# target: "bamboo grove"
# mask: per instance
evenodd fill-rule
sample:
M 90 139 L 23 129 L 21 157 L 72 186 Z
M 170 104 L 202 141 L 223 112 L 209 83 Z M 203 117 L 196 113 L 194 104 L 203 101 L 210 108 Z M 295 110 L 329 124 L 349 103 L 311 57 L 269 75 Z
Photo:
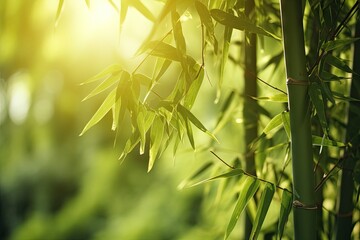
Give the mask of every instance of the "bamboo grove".
M 112 112 L 113 120 L 112 129 L 116 138 L 126 129 L 132 129 L 125 144 L 117 147 L 121 149 L 121 162 L 134 150 L 149 156 L 148 172 L 154 167 L 156 162 L 169 147 L 175 156 L 180 143 L 188 142 L 194 151 L 212 153 L 212 161 L 204 161 L 203 166 L 181 184 L 182 189 L 205 183 L 223 199 L 228 199 L 227 211 L 231 213 L 231 218 L 218 220 L 226 223 L 220 231 L 225 239 L 231 236 L 242 213 L 247 212 L 243 239 L 256 239 L 260 234 L 266 239 L 355 239 L 360 236 L 359 223 L 360 144 L 359 140 L 360 102 L 360 38 L 359 1 L 331 0 L 311 0 L 307 1 L 287 0 L 276 1 L 268 0 L 180 0 L 154 1 L 161 4 L 161 9 L 157 15 L 147 8 L 152 1 L 129 0 L 109 1 L 118 13 L 120 33 L 129 9 L 133 8 L 154 24 L 153 28 L 136 54 L 143 58 L 134 69 L 128 69 L 115 63 L 88 80 L 83 84 L 98 84 L 84 100 L 106 92 L 103 102 L 82 131 L 82 135 L 100 121 L 108 112 Z M 201 87 L 209 82 L 216 83 L 214 100 L 220 108 L 214 117 L 216 125 L 209 128 L 192 110 L 196 99 L 201 98 Z M 230 158 L 222 158 L 222 141 L 217 136 L 235 121 L 234 117 L 240 110 L 243 126 L 232 130 L 232 135 L 242 136 L 246 149 L 240 149 Z M 184 26 L 184 16 L 191 14 L 193 23 L 198 26 L 196 33 L 200 44 L 196 54 L 189 50 L 192 44 Z M 206 146 L 196 146 L 196 128 L 209 136 Z M 266 228 L 262 227 L 269 210 L 276 207 L 277 212 L 275 220 Z M 175 65 L 177 79 L 168 79 L 167 72 Z M 228 81 L 240 82 L 242 87 L 224 88 Z M 59 20 L 64 0 L 59 0 L 57 20 Z M 209 79 L 209 69 L 216 69 L 216 79 Z M 260 59 L 262 51 L 267 51 L 270 56 L 266 61 Z M 171 87 L 165 91 L 160 87 L 166 80 Z M 144 65 L 152 67 L 151 74 L 143 72 Z M 231 69 L 240 69 L 238 75 L 230 74 Z M 268 108 L 267 104 L 276 106 L 277 111 Z M 273 77 L 283 78 L 274 82 Z M 91 8 L 91 0 L 85 3 Z M 287 224 L 289 219 L 294 225 Z

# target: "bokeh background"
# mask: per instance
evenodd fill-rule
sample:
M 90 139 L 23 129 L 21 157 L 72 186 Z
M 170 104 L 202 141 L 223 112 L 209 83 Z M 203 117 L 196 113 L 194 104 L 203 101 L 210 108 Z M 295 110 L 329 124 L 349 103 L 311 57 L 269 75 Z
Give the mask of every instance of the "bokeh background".
M 148 154 L 140 156 L 136 150 L 121 165 L 118 159 L 122 149 L 114 146 L 115 134 L 111 129 L 112 118 L 109 114 L 98 124 L 79 138 L 81 131 L 104 99 L 105 93 L 83 102 L 82 100 L 96 85 L 79 85 L 84 81 L 115 62 L 131 72 L 144 56 L 133 56 L 152 28 L 152 23 L 131 7 L 120 32 L 118 11 L 107 0 L 91 0 L 89 9 L 84 0 L 65 0 L 60 18 L 56 20 L 59 0 L 0 0 L 0 239 L 29 240 L 56 239 L 123 239 L 127 240 L 150 239 L 222 239 L 233 208 L 235 195 L 227 195 L 223 198 L 219 197 L 226 187 L 222 182 L 211 185 L 221 190 L 213 193 L 208 185 L 179 190 L 177 186 L 204 165 L 213 164 L 215 171 L 228 168 L 206 149 L 211 139 L 200 131 L 194 130 L 198 151 L 193 151 L 187 142 L 183 143 L 176 156 L 166 152 L 150 173 L 147 173 Z M 217 68 L 210 53 L 202 88 L 193 110 L 195 114 L 210 130 L 214 129 L 224 98 L 217 104 L 213 104 L 216 97 L 216 76 Z M 213 150 L 221 151 L 221 157 L 228 160 L 244 156 L 245 147 L 242 140 L 242 98 L 233 111 L 225 130 L 215 133 L 221 144 L 215 145 Z M 201 32 L 200 21 L 190 11 L 184 14 L 182 21 L 189 52 L 197 61 L 201 62 Z M 241 90 L 244 83 L 233 76 L 242 76 L 239 60 L 242 52 L 237 43 L 230 46 L 231 60 L 227 66 L 226 81 L 223 87 L 225 97 L 234 89 Z M 264 72 L 268 82 L 279 88 L 285 89 L 283 70 L 276 73 Z M 281 51 L 281 43 L 269 47 L 262 52 L 261 61 L 268 61 L 270 54 Z M 141 1 L 157 16 L 163 5 L 161 1 Z M 162 83 L 165 88 L 178 77 L 179 65 L 168 73 Z M 118 142 L 124 142 L 130 130 L 125 121 Z M 275 222 L 278 208 L 274 208 L 264 228 Z M 272 113 L 279 112 L 283 105 L 266 103 Z M 281 168 L 281 162 L 277 161 L 279 153 L 270 153 L 267 157 Z M 237 228 L 228 239 L 238 239 L 242 232 L 242 228 Z M 240 33 L 234 31 L 233 38 L 239 40 Z M 270 120 L 263 117 L 261 128 Z M 145 65 L 143 71 L 151 71 L 151 67 Z M 269 90 L 261 88 L 259 94 Z
M 111 130 L 111 116 L 107 116 L 101 123 L 79 138 L 79 133 L 99 106 L 104 96 L 81 102 L 93 86 L 79 86 L 85 80 L 113 63 L 120 63 L 131 69 L 133 63 L 138 61 L 133 55 L 151 27 L 151 23 L 131 8 L 120 37 L 118 14 L 107 1 L 93 0 L 89 9 L 84 1 L 65 1 L 60 18 L 56 21 L 58 0 L 0 0 L 0 239 L 180 239 L 199 231 L 206 236 L 206 230 L 193 230 L 201 218 L 200 211 L 202 190 L 198 188 L 179 191 L 176 186 L 197 167 L 192 154 L 184 153 L 177 159 L 170 157 L 159 161 L 151 172 L 147 173 L 147 156 L 130 155 L 122 165 L 118 160 L 121 149 L 113 148 L 115 135 Z

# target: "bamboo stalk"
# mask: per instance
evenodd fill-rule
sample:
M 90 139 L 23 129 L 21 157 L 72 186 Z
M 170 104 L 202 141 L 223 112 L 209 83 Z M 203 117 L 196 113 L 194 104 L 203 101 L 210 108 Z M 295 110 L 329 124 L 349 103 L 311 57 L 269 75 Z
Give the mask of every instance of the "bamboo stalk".
M 316 214 L 315 193 L 314 189 L 315 185 L 315 179 L 313 171 L 313 160 L 310 119 L 310 105 L 308 93 L 308 86 L 309 82 L 307 74 L 305 53 L 304 46 L 304 38 L 302 12 L 302 0 L 281 0 L 280 3 L 283 39 L 285 61 L 287 80 L 288 98 L 290 113 L 291 137 L 292 164 L 293 174 L 293 200 L 294 229 L 295 239 L 304 240 L 316 239 Z
M 256 97 L 257 95 L 257 64 L 256 35 L 252 33 L 245 32 L 244 47 L 244 61 L 245 65 L 244 74 L 245 83 L 244 92 L 244 105 L 243 112 L 245 131 L 245 137 L 246 153 L 247 153 L 245 158 L 246 162 L 246 166 L 245 168 L 247 172 L 255 176 L 256 175 L 255 160 L 254 152 L 249 149 L 251 142 L 257 137 L 258 131 L 258 115 L 256 110 L 254 106 L 254 101 L 249 96 Z M 254 18 L 255 5 L 254 0 L 245 0 L 245 15 L 250 18 Z M 245 219 L 245 239 L 249 239 L 252 229 L 252 222 L 248 212 Z
M 359 116 L 353 110 L 356 106 L 360 108 L 360 102 L 353 101 L 349 103 L 348 121 L 346 137 L 346 141 L 351 143 L 351 146 L 347 148 L 344 158 L 343 170 L 342 170 L 340 186 L 340 192 L 338 200 L 337 217 L 335 227 L 335 232 L 333 239 L 341 240 L 342 239 L 350 239 L 353 228 L 352 221 L 353 217 L 354 203 L 353 197 L 354 193 L 354 186 L 353 171 L 355 164 L 354 158 L 356 153 L 360 151 L 360 136 L 358 135 L 359 129 L 358 125 L 360 120 Z M 360 76 L 354 73 L 352 77 L 350 97 L 360 99 Z M 355 42 L 353 61 L 353 69 L 356 70 L 360 69 L 360 42 Z M 360 37 L 360 22 L 357 20 L 355 32 L 355 37 Z

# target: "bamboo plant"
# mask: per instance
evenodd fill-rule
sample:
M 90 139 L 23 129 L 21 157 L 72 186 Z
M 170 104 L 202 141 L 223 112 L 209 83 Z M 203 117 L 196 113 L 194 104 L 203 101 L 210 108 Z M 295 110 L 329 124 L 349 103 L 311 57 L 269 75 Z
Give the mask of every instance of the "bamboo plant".
M 310 119 L 310 104 L 308 92 L 309 81 L 307 76 L 305 52 L 301 1 L 293 0 L 282 0 L 280 3 L 282 27 L 283 36 L 284 54 L 285 59 L 290 116 L 291 138 L 292 165 L 293 173 L 293 203 L 294 225 L 295 239 L 308 239 L 306 240 L 316 239 L 316 212 L 317 208 L 315 202 L 315 182 L 313 170 L 313 162 L 312 143 Z

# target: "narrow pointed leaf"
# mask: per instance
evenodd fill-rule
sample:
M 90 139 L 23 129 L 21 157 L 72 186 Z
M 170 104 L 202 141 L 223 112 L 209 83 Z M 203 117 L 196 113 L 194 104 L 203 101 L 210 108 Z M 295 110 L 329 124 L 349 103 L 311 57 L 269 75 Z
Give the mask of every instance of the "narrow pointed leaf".
M 329 53 L 326 57 L 325 62 L 345 72 L 351 73 L 355 73 L 347 64 L 345 60 L 338 58 L 330 54 Z
M 324 132 L 328 135 L 328 125 L 326 117 L 325 109 L 326 101 L 324 104 L 324 100 L 322 98 L 322 93 L 320 88 L 318 84 L 314 83 L 312 84 L 311 84 L 309 88 L 309 92 L 310 98 L 316 110 L 318 118 L 319 118 L 320 124 Z
M 187 108 L 191 109 L 193 105 L 198 94 L 200 88 L 203 81 L 204 75 L 204 69 L 201 67 L 197 78 L 193 80 L 187 93 L 185 96 L 184 102 L 184 106 Z
M 284 128 L 289 140 L 291 139 L 290 121 L 290 116 L 289 112 L 285 111 L 282 114 L 282 121 Z
M 122 163 L 126 157 L 135 147 L 139 142 L 140 140 L 139 133 L 136 129 L 135 131 L 130 138 L 131 139 L 128 139 L 126 143 L 123 151 L 119 159 Z
M 255 178 L 246 176 L 248 177 L 246 179 L 242 186 L 240 194 L 235 207 L 226 230 L 225 237 L 224 239 L 227 239 L 233 230 L 242 212 L 243 211 L 250 200 L 255 194 L 258 188 L 259 188 L 260 182 Z
M 328 139 L 329 138 L 325 138 L 318 136 L 314 136 L 313 134 L 312 138 L 312 142 L 314 146 L 325 146 L 332 147 L 330 146 L 337 147 L 345 147 L 346 145 L 344 143 Z
M 121 98 L 120 98 L 116 100 L 116 102 L 112 108 L 113 119 L 112 128 L 113 131 L 117 129 L 119 122 L 119 118 L 121 107 Z
M 156 19 L 152 13 L 148 10 L 140 0 L 130 0 L 130 4 L 135 8 L 145 17 L 151 21 L 154 22 L 156 21 Z
M 254 99 L 263 101 L 278 102 L 284 102 L 284 103 L 288 102 L 288 97 L 287 95 L 282 93 L 283 94 L 276 94 L 271 96 L 261 97 L 251 97 Z
M 60 18 L 63 7 L 64 0 L 59 0 L 58 5 L 57 11 L 55 19 L 55 26 L 57 26 L 59 19 Z
M 149 157 L 148 172 L 150 172 L 155 162 L 159 155 L 158 155 L 163 137 L 164 129 L 164 125 L 161 119 L 156 117 L 150 131 L 150 150 Z
M 128 6 L 128 1 L 130 0 L 122 0 L 120 6 L 119 23 L 119 28 L 121 33 L 123 23 L 124 23 L 128 10 L 129 4 Z
M 209 35 L 215 37 L 214 32 L 214 24 L 213 24 L 210 12 L 206 6 L 202 3 L 200 1 L 196 0 L 195 2 L 195 6 L 198 13 L 200 17 L 201 22 L 203 23 L 206 28 L 207 32 L 208 30 Z
M 321 83 L 321 90 L 324 95 L 331 103 L 335 104 L 335 100 L 328 84 L 325 84 L 322 80 Z
M 280 113 L 278 114 L 270 120 L 268 124 L 266 126 L 263 131 L 263 133 L 267 135 L 269 133 L 276 128 L 282 125 L 282 113 Z
M 228 13 L 219 9 L 213 9 L 210 11 L 213 18 L 218 22 L 226 26 L 243 31 L 245 31 L 266 36 L 271 37 L 277 40 L 281 40 L 279 37 L 274 34 L 267 31 L 251 22 L 245 15 L 236 16 L 230 13 Z
M 241 176 L 244 175 L 244 171 L 241 169 L 234 169 L 229 172 L 212 177 L 208 178 L 204 180 L 202 180 L 187 187 L 192 187 L 209 182 L 215 180 L 223 178 L 229 178 L 237 176 Z
M 137 125 L 140 135 L 140 155 L 142 155 L 143 154 L 145 150 L 146 137 L 145 120 L 144 112 L 140 111 L 137 116 Z
M 113 90 L 106 98 L 95 114 L 93 116 L 86 125 L 80 134 L 81 137 L 87 130 L 88 130 L 97 123 L 108 113 L 115 103 L 115 98 L 116 90 Z
M 253 223 L 253 227 L 251 232 L 250 239 L 257 239 L 258 236 L 267 213 L 275 191 L 275 188 L 273 184 L 267 183 L 266 182 L 263 192 L 262 192 L 259 205 L 257 207 L 257 211 L 255 219 Z
M 141 85 L 145 86 L 149 89 L 151 86 L 152 81 L 151 78 L 148 77 L 148 76 L 141 74 L 134 74 L 133 77 L 133 79 L 136 79 Z
M 87 7 L 90 8 L 90 0 L 85 0 Z
M 114 64 L 115 65 L 110 65 L 110 66 L 106 68 L 102 71 L 94 76 L 90 78 L 84 82 L 79 85 L 81 85 L 88 84 L 101 79 L 105 77 L 110 74 L 120 73 L 122 71 L 122 67 L 120 65 Z
M 209 131 L 205 128 L 205 127 L 190 111 L 180 104 L 179 105 L 178 103 L 177 108 L 179 112 L 185 119 L 189 119 L 191 123 L 193 123 L 197 128 L 206 133 L 210 136 L 215 140 L 217 141 L 216 137 Z
M 356 41 L 358 41 L 360 38 L 350 38 L 348 39 L 339 39 L 327 42 L 322 45 L 322 49 L 326 51 L 330 51 L 335 49 L 340 48 L 353 43 Z
M 82 101 L 84 101 L 104 91 L 119 81 L 120 77 L 120 75 L 119 73 L 115 73 L 110 76 L 97 86 L 94 90 L 90 92 L 90 94 L 85 97 Z
M 195 148 L 195 143 L 193 134 L 192 127 L 188 119 L 186 117 L 185 122 L 185 124 L 188 138 L 191 145 L 194 150 Z
M 220 90 L 223 82 L 225 67 L 227 62 L 230 44 L 231 39 L 232 35 L 233 28 L 229 27 L 230 26 L 225 26 L 224 31 L 222 55 L 220 65 L 220 76 L 218 81 L 218 85 L 217 94 L 215 102 L 218 102 L 220 98 L 221 92 Z
M 167 70 L 171 64 L 173 62 L 167 59 L 164 59 L 160 69 L 157 73 L 156 77 L 153 79 L 156 81 L 158 81 L 163 75 Z
M 174 47 L 166 43 L 159 41 L 151 41 L 144 45 L 143 50 L 139 52 L 141 53 L 145 50 L 151 49 L 150 50 L 149 54 L 155 56 L 165 58 L 172 61 L 181 61 L 181 58 L 179 53 L 177 49 Z
M 282 237 L 286 222 L 287 222 L 289 214 L 290 214 L 292 207 L 292 193 L 291 193 L 288 191 L 284 190 L 281 199 L 281 205 L 279 219 L 278 228 L 277 239 L 280 240 Z
M 186 187 L 192 185 L 193 187 L 193 184 L 190 184 L 193 180 L 200 176 L 206 171 L 213 165 L 213 162 L 207 162 L 193 174 L 188 178 L 183 180 L 178 186 L 177 188 L 180 189 L 182 189 Z

